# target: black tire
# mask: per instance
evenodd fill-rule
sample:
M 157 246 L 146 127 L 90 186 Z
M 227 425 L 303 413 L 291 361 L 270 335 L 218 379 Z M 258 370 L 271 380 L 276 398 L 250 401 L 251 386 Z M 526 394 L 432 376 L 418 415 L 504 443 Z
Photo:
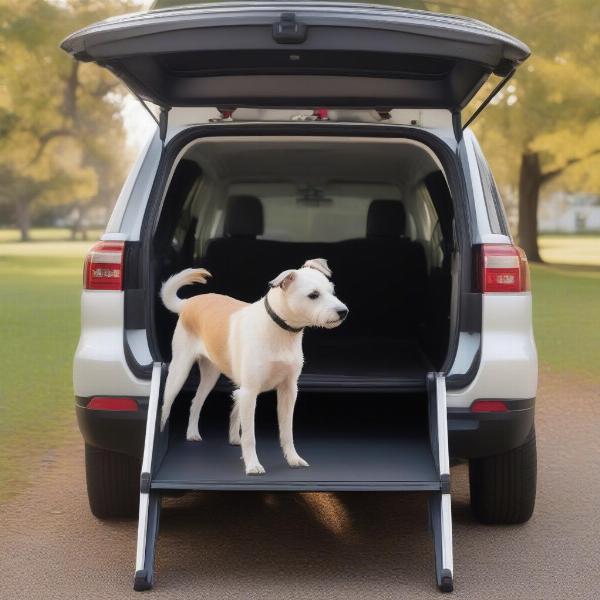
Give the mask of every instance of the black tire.
M 485 524 L 517 524 L 527 522 L 533 514 L 536 496 L 537 458 L 535 429 L 532 429 L 524 444 L 514 449 L 502 454 L 470 460 L 469 469 L 470 493 L 471 508 L 477 519 Z
M 134 517 L 138 515 L 139 499 L 139 484 L 141 463 L 139 459 L 123 454 L 110 451 L 85 444 L 85 459 L 87 490 L 90 508 L 94 516 L 101 519 L 121 517 Z

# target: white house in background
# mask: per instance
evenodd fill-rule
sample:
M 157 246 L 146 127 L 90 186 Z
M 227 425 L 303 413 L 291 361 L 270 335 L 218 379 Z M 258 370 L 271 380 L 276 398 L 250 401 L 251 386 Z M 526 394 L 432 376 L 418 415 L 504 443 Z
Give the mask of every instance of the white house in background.
M 538 231 L 543 232 L 561 232 L 568 233 L 583 232 L 596 233 L 600 232 L 600 197 L 589 194 L 573 194 L 565 192 L 554 192 L 540 202 L 538 221 Z

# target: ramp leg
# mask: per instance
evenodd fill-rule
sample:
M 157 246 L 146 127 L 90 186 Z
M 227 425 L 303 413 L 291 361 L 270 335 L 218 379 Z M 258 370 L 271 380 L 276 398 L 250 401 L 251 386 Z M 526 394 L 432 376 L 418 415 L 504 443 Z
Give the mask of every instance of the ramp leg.
M 159 493 L 154 492 L 140 494 L 140 513 L 138 527 L 138 535 L 135 578 L 134 579 L 134 591 L 141 591 L 148 590 L 153 587 L 154 579 L 154 568 L 155 550 L 160 518 L 161 500 Z
M 430 496 L 429 501 L 430 520 L 434 543 L 436 576 L 438 588 L 443 592 L 449 592 L 453 591 L 453 564 L 452 541 L 451 502 L 450 494 L 442 493 L 435 493 Z
M 152 470 L 155 452 L 155 438 L 161 436 L 157 424 L 157 416 L 167 371 L 165 365 L 155 363 L 153 368 L 146 426 L 144 450 L 140 480 L 140 496 L 136 562 L 136 568 L 134 580 L 134 590 L 139 591 L 148 590 L 152 588 L 154 581 L 154 561 L 156 541 L 158 532 L 161 503 L 160 493 L 151 489 Z

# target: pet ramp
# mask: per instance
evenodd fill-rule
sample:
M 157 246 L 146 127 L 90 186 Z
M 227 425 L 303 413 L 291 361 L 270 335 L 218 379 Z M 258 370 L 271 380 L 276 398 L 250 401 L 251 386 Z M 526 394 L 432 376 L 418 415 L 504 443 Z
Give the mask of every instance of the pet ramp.
M 417 429 L 405 418 L 395 418 L 391 411 L 402 410 L 402 398 L 392 394 L 373 401 L 372 413 L 380 420 L 364 419 L 364 406 L 357 407 L 355 419 L 339 425 L 335 435 L 330 435 L 331 420 L 324 417 L 316 420 L 309 401 L 301 402 L 295 434 L 297 448 L 312 466 L 305 469 L 291 469 L 284 463 L 272 418 L 262 420 L 260 399 L 257 411 L 257 443 L 259 456 L 268 473 L 260 476 L 246 476 L 240 458 L 240 448 L 229 445 L 227 439 L 227 405 L 223 402 L 212 403 L 222 413 L 211 420 L 210 409 L 200 420 L 202 442 L 188 442 L 185 438 L 185 422 L 172 416 L 164 432 L 159 431 L 158 423 L 167 371 L 167 365 L 156 363 L 153 368 L 140 487 L 140 505 L 134 590 L 150 590 L 154 582 L 154 562 L 160 515 L 162 494 L 177 491 L 233 490 L 296 491 L 418 491 L 428 495 L 429 521 L 434 544 L 436 577 L 440 591 L 449 592 L 453 587 L 452 534 L 445 379 L 442 374 L 428 373 L 421 398 L 427 398 L 427 418 L 421 401 L 423 417 Z M 348 396 L 342 394 L 331 400 L 335 411 L 335 401 L 346 401 Z M 319 411 L 327 410 L 328 403 L 319 402 Z M 261 430 L 260 422 L 270 424 Z

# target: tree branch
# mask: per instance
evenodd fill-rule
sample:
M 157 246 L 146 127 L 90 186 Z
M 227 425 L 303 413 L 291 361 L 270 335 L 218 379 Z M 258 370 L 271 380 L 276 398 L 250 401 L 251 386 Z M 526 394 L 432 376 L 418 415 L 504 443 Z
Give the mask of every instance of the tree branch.
M 566 169 L 574 164 L 581 162 L 598 154 L 600 154 L 600 148 L 593 151 L 587 155 L 582 157 L 570 159 L 561 167 L 552 170 L 542 174 L 541 177 L 541 183 L 544 184 L 550 181 L 563 173 Z
M 39 145 L 37 150 L 34 156 L 30 161 L 27 166 L 29 167 L 35 164 L 41 157 L 46 147 L 51 140 L 58 137 L 62 137 L 73 136 L 74 132 L 70 129 L 62 128 L 49 131 L 42 135 L 38 139 Z
M 62 112 L 64 116 L 70 119 L 73 123 L 77 123 L 78 116 L 77 103 L 77 90 L 80 84 L 78 79 L 79 67 L 79 61 L 73 61 L 69 75 L 69 76 L 65 83 L 66 83 L 63 97 Z

